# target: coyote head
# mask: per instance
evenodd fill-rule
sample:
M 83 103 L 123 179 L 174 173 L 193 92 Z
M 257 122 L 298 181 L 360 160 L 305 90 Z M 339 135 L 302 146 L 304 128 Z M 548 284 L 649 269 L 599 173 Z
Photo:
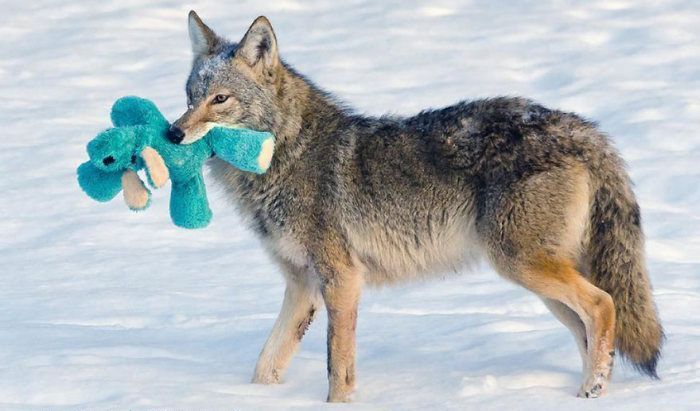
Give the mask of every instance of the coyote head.
M 191 11 L 189 15 L 189 35 L 194 56 L 191 72 L 186 85 L 187 101 L 187 110 L 172 126 L 168 134 L 169 139 L 175 143 L 189 144 L 201 138 L 214 126 L 243 127 L 266 131 L 271 131 L 276 117 L 274 106 L 284 68 L 278 54 L 276 37 L 269 20 L 265 16 L 257 17 L 239 43 L 231 42 L 220 37 L 202 21 L 195 12 Z

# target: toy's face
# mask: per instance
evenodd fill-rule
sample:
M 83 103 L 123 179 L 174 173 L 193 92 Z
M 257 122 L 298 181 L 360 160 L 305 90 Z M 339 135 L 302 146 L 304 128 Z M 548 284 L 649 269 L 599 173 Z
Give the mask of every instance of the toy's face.
M 128 127 L 112 128 L 102 133 L 88 143 L 87 149 L 90 160 L 94 166 L 104 171 L 115 171 L 125 169 L 132 165 L 135 165 L 138 159 L 135 155 L 136 145 L 136 136 L 132 129 Z

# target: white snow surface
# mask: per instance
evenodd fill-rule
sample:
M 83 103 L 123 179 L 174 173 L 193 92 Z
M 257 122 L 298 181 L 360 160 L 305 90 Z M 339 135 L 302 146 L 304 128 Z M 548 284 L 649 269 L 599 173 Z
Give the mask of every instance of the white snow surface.
M 529 409 L 700 410 L 700 10 L 695 0 L 485 1 L 349 0 L 341 2 L 283 0 L 179 3 L 175 1 L 107 0 L 94 2 L 5 0 L 0 3 L 0 176 L 0 409 L 127 409 L 340 410 Z M 283 58 L 320 85 L 363 113 L 406 115 L 468 99 L 500 95 L 524 95 L 551 107 L 582 113 L 611 134 L 629 165 L 643 213 L 650 273 L 667 340 L 659 370 L 662 381 L 651 381 L 618 362 L 608 396 L 593 401 L 574 398 L 580 382 L 580 363 L 573 339 L 536 297 L 503 280 L 486 266 L 460 276 L 365 291 L 362 299 L 358 329 L 358 386 L 353 405 L 327 405 L 325 363 L 325 313 L 312 325 L 281 385 L 267 386 L 249 384 L 257 356 L 281 304 L 284 285 L 278 270 L 214 184 L 208 184 L 215 219 L 207 230 L 187 231 L 172 226 L 167 213 L 168 189 L 155 193 L 151 210 L 132 214 L 119 199 L 103 205 L 89 199 L 77 187 L 74 168 L 86 158 L 84 144 L 107 125 L 110 104 L 123 94 L 152 98 L 172 120 L 185 110 L 184 84 L 191 60 L 185 17 L 192 7 L 220 34 L 238 41 L 254 17 L 265 13 L 274 24 Z

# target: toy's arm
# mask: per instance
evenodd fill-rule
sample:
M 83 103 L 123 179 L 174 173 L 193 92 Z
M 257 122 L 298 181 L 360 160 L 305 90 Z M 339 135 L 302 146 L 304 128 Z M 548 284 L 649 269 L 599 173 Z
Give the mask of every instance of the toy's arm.
M 255 131 L 247 129 L 240 129 L 217 127 L 210 131 L 207 137 L 215 154 L 232 165 L 242 170 L 262 174 L 268 169 L 274 152 L 274 138 L 271 133 Z

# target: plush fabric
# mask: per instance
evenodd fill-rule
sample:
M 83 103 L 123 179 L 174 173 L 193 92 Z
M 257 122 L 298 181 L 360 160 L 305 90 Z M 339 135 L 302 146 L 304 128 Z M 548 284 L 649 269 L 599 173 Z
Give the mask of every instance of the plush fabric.
M 202 172 L 203 163 L 214 154 L 242 170 L 260 174 L 265 172 L 269 166 L 275 139 L 270 133 L 238 128 L 215 127 L 204 137 L 191 144 L 185 145 L 172 143 L 167 138 L 169 123 L 151 101 L 136 97 L 123 97 L 116 101 L 112 107 L 111 118 L 114 127 L 99 134 L 86 146 L 90 160 L 80 165 L 77 171 L 79 185 L 86 194 L 95 200 L 104 202 L 112 199 L 124 189 L 127 202 L 132 209 L 139 210 L 147 208 L 151 201 L 134 202 L 135 195 L 142 199 L 144 195 L 151 196 L 150 191 L 135 193 L 129 192 L 136 184 L 123 185 L 122 176 L 128 170 L 135 172 L 145 170 L 150 186 L 158 188 L 168 175 L 172 183 L 170 203 L 170 215 L 175 225 L 186 228 L 201 228 L 208 225 L 212 217 L 207 198 Z
M 89 161 L 80 165 L 77 172 L 80 187 L 92 198 L 101 202 L 105 202 L 114 198 L 122 189 L 121 176 L 123 172 L 106 172 L 96 167 Z

